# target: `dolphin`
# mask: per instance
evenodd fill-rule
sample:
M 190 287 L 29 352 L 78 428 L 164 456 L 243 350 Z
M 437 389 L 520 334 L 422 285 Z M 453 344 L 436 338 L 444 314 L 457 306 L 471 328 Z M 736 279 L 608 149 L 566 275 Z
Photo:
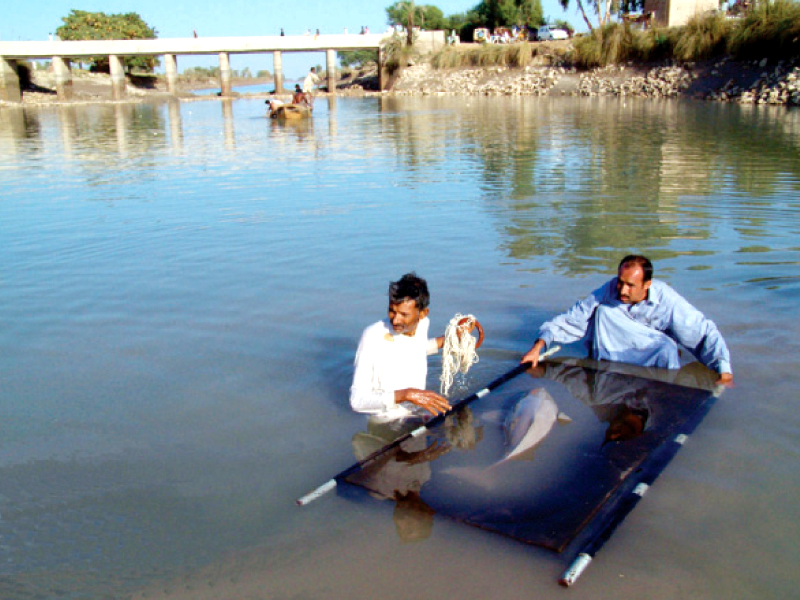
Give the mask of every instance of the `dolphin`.
M 496 464 L 500 464 L 509 460 L 528 458 L 530 453 L 548 434 L 557 420 L 559 415 L 558 407 L 550 394 L 543 387 L 533 390 L 518 402 L 509 414 L 504 424 L 506 435 L 506 444 L 509 449 L 502 460 Z
M 453 467 L 443 470 L 443 474 L 447 474 L 486 489 L 494 487 L 498 482 L 497 468 L 511 460 L 531 459 L 533 452 L 551 430 L 556 422 L 562 418 L 563 413 L 559 413 L 557 405 L 551 395 L 543 388 L 537 388 L 519 400 L 508 414 L 503 425 L 505 432 L 507 449 L 503 458 L 488 467 L 480 469 L 469 467 Z

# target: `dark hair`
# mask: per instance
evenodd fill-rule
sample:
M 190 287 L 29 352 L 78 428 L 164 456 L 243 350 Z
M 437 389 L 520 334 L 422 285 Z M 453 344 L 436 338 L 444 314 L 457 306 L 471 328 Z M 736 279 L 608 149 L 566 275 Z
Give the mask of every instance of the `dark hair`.
M 428 307 L 430 298 L 426 281 L 412 272 L 404 275 L 398 281 L 390 283 L 389 290 L 389 301 L 393 304 L 398 304 L 408 300 L 414 300 L 418 310 L 423 310 Z
M 630 264 L 640 266 L 643 271 L 643 283 L 651 280 L 653 272 L 653 266 L 650 260 L 641 255 L 628 255 L 621 260 L 618 267 L 618 272 L 625 266 Z

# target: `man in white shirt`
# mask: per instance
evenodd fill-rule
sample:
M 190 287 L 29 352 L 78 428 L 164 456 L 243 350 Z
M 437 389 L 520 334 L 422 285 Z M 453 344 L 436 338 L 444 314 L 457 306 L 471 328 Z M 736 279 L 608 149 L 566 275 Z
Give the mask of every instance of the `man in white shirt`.
M 443 345 L 443 337 L 428 339 L 429 319 L 429 295 L 426 281 L 410 272 L 389 286 L 388 318 L 367 327 L 361 337 L 355 359 L 355 369 L 350 396 L 351 407 L 357 412 L 389 418 L 400 418 L 415 414 L 415 405 L 435 415 L 449 410 L 450 405 L 442 395 L 425 389 L 427 373 L 427 355 L 436 353 Z
M 315 67 L 311 67 L 309 72 L 304 80 L 302 88 L 303 93 L 307 95 L 307 96 L 311 96 L 315 86 L 319 84 L 321 80 L 316 74 Z

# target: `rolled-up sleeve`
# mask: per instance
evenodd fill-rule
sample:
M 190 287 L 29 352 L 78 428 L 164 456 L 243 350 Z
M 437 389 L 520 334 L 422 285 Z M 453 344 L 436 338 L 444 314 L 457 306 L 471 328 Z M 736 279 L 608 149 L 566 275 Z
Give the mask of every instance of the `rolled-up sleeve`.
M 587 332 L 596 308 L 609 296 L 609 289 L 615 285 L 615 280 L 611 280 L 577 303 L 565 313 L 543 324 L 540 329 L 538 337 L 549 347 L 554 342 L 564 344 L 574 342 L 583 338 Z
M 672 304 L 671 317 L 669 332 L 675 340 L 689 350 L 705 365 L 719 373 L 732 373 L 730 354 L 726 343 L 714 322 L 707 318 L 696 308 L 674 291 L 670 290 L 669 300 Z

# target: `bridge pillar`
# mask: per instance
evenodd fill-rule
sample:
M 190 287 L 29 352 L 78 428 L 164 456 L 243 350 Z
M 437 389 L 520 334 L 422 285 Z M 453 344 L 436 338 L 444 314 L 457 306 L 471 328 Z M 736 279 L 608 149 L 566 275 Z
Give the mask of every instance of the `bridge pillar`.
M 109 55 L 110 75 L 111 79 L 112 97 L 115 100 L 120 100 L 124 98 L 126 94 L 126 86 L 125 73 L 121 59 L 116 55 Z
M 283 81 L 284 81 L 282 70 L 282 57 L 280 51 L 273 51 L 273 77 L 275 89 L 277 93 L 284 91 Z
M 336 51 L 332 49 L 326 49 L 326 71 L 327 87 L 328 93 L 335 93 L 336 89 Z
M 59 56 L 54 56 L 52 62 L 55 84 L 58 100 L 71 100 L 73 97 L 73 84 L 69 60 Z
M 221 96 L 232 96 L 232 75 L 230 65 L 229 53 L 221 52 L 219 55 L 219 68 L 220 78 Z
M 17 61 L 6 59 L 0 56 L 0 100 L 8 102 L 12 102 L 16 103 L 21 102 L 21 94 L 19 78 L 17 67 Z
M 175 95 L 177 92 L 177 84 L 178 76 L 176 55 L 172 54 L 165 54 L 164 59 L 167 88 L 168 93 Z

